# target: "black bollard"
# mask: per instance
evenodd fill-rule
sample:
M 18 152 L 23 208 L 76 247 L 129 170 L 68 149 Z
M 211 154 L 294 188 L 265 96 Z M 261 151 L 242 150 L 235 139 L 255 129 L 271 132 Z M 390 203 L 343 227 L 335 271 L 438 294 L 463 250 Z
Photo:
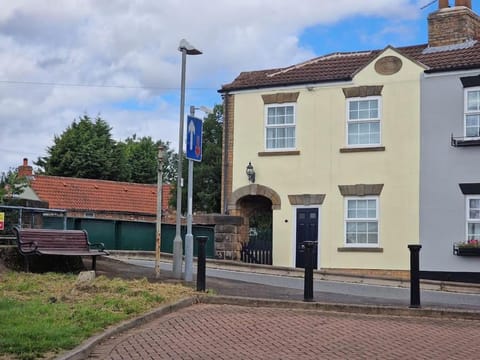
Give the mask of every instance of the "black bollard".
M 205 249 L 208 238 L 207 236 L 197 236 L 196 239 L 198 243 L 197 266 L 197 278 L 196 291 L 205 291 L 206 286 L 205 282 L 206 272 L 206 251 Z
M 313 251 L 315 247 L 316 241 L 305 241 L 304 244 L 305 248 L 304 257 L 305 266 L 304 285 L 304 301 L 313 301 L 313 261 Z
M 420 301 L 420 283 L 419 256 L 419 252 L 422 246 L 420 245 L 408 245 L 410 252 L 410 308 L 421 308 Z

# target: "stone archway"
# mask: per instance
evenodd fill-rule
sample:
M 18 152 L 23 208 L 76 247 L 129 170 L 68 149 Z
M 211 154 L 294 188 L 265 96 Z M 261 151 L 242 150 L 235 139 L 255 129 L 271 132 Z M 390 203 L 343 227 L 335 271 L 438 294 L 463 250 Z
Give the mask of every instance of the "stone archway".
M 272 210 L 279 210 L 281 207 L 281 200 L 279 195 L 272 189 L 262 185 L 256 184 L 251 184 L 240 188 L 233 192 L 231 198 L 228 208 L 229 212 L 233 215 L 237 215 L 234 213 L 239 210 L 240 205 L 239 200 L 247 196 L 262 196 L 268 199 L 272 202 Z
M 229 213 L 232 215 L 243 217 L 243 224 L 239 229 L 239 233 L 238 242 L 236 246 L 237 255 L 240 255 L 240 251 L 245 244 L 252 245 L 252 230 L 256 235 L 258 229 L 259 241 L 261 234 L 269 233 L 270 240 L 264 238 L 262 241 L 268 241 L 272 246 L 272 232 L 273 210 L 277 210 L 281 208 L 281 200 L 279 195 L 273 190 L 265 186 L 256 184 L 251 184 L 238 189 L 232 193 L 231 200 L 229 204 Z

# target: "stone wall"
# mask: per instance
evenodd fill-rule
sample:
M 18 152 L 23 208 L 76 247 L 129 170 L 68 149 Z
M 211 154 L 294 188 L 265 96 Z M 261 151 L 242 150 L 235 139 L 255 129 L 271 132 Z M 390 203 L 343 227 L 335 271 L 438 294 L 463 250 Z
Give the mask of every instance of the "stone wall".
M 240 252 L 242 245 L 242 230 L 244 226 L 244 222 L 242 217 L 216 214 L 210 214 L 206 215 L 194 216 L 194 223 L 197 225 L 214 225 L 215 229 L 215 256 L 217 259 L 236 260 L 240 260 Z

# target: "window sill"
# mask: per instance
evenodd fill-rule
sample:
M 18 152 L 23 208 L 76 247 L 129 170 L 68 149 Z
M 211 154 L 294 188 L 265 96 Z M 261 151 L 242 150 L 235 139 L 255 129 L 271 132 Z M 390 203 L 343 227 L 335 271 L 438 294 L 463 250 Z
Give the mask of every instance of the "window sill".
M 341 247 L 337 248 L 338 253 L 339 252 L 362 252 L 377 253 L 381 253 L 383 252 L 383 248 L 379 247 Z
M 480 146 L 480 137 L 453 137 L 453 134 L 451 137 L 451 146 L 454 147 L 477 146 Z
M 385 151 L 385 147 L 383 146 L 377 146 L 375 147 L 350 147 L 340 148 L 340 153 L 345 153 L 364 152 L 372 152 L 372 151 L 376 152 L 381 151 Z
M 453 250 L 453 254 L 459 256 L 480 256 L 480 247 L 460 247 L 456 245 L 454 245 Z
M 296 150 L 291 150 L 293 151 L 274 151 L 262 152 L 258 152 L 258 156 L 262 157 L 271 156 L 293 156 L 300 155 L 300 151 Z

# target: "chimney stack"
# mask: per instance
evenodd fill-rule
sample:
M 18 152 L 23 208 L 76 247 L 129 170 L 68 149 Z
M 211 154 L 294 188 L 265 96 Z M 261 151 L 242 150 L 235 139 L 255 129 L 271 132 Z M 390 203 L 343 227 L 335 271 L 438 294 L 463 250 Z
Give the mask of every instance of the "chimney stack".
M 31 178 L 33 175 L 33 167 L 28 165 L 28 160 L 29 159 L 25 158 L 23 160 L 23 165 L 18 167 L 18 176 L 20 177 L 24 177 Z
M 449 0 L 439 0 L 439 9 L 428 16 L 428 31 L 429 37 L 428 42 L 430 47 L 434 47 L 461 44 L 468 41 L 480 39 L 480 17 L 472 11 L 471 4 L 471 0 L 455 0 L 455 7 L 449 7 Z

